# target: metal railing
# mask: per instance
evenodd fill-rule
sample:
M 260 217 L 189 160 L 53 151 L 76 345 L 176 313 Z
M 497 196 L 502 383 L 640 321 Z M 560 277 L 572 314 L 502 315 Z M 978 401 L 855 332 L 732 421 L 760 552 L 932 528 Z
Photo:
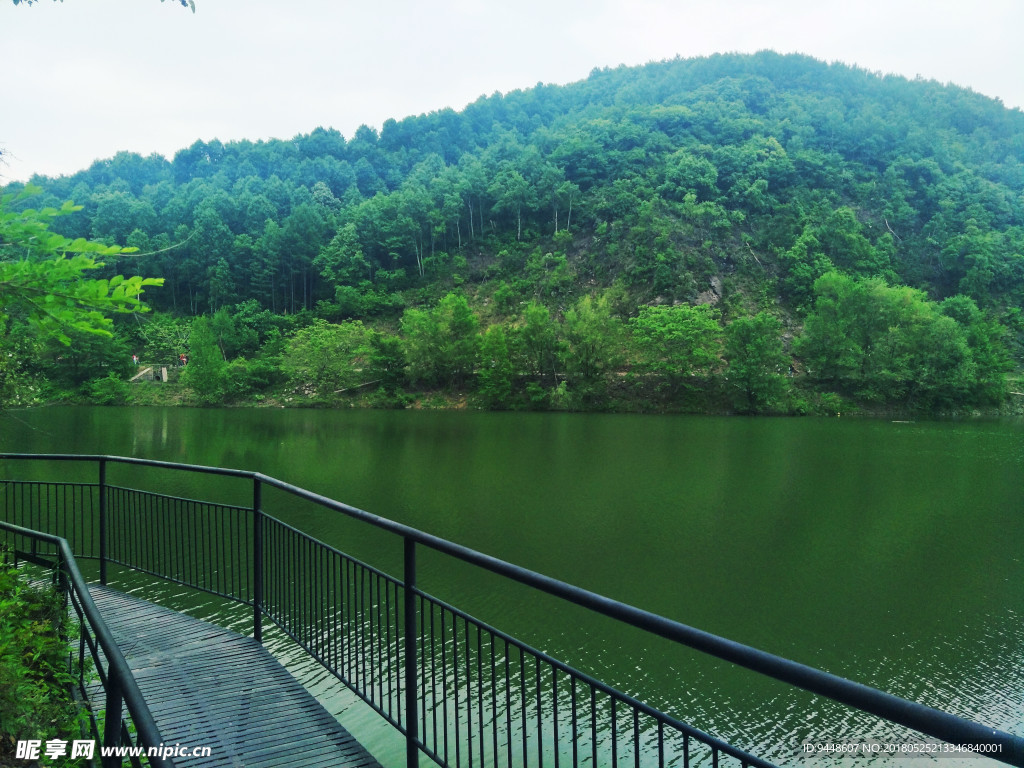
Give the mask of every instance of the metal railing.
M 97 558 L 104 583 L 108 562 L 138 570 L 252 606 L 254 638 L 261 641 L 264 618 L 276 625 L 406 737 L 407 766 L 418 766 L 421 753 L 442 766 L 621 766 L 709 765 L 770 766 L 769 762 L 726 743 L 569 666 L 421 590 L 417 582 L 417 552 L 429 549 L 655 635 L 906 727 L 952 745 L 975 745 L 985 755 L 1011 765 L 1024 766 L 1024 739 L 696 629 L 545 576 L 258 473 L 111 456 L 0 454 L 0 459 L 95 462 L 99 481 L 93 484 L 5 481 L 0 507 L 6 518 L 66 528 L 83 556 Z M 320 541 L 264 512 L 263 495 L 266 488 L 341 514 L 399 537 L 403 554 L 401 573 L 389 574 Z M 182 498 L 107 484 L 108 463 L 232 477 L 251 483 L 251 504 L 235 506 Z
M 0 533 L 16 564 L 20 560 L 51 569 L 58 589 L 75 614 L 79 628 L 76 657 L 71 646 L 70 671 L 76 676 L 77 697 L 88 703 L 88 718 L 92 734 L 102 747 L 113 748 L 140 746 L 154 753 L 146 758 L 150 767 L 173 768 L 173 761 L 160 755 L 164 742 L 128 664 L 94 602 L 67 540 L 61 537 L 0 521 Z M 108 755 L 100 757 L 104 768 L 122 765 L 122 756 Z M 97 696 L 91 670 L 94 670 L 103 694 L 103 702 L 89 701 Z M 141 766 L 141 761 L 130 749 L 126 751 L 132 765 Z M 132 729 L 137 735 L 137 742 L 132 735 Z M 101 734 L 100 715 L 103 721 Z

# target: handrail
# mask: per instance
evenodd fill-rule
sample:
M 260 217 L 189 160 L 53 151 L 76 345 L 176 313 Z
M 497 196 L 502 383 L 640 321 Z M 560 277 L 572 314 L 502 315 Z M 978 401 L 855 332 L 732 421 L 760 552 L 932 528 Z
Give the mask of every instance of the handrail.
M 257 472 L 127 457 L 101 455 L 0 453 L 0 459 L 21 459 L 111 462 L 194 472 L 249 479 L 254 482 L 254 500 L 261 485 L 267 485 L 400 536 L 406 544 L 406 596 L 427 596 L 416 588 L 414 546 L 419 544 L 593 611 L 731 663 L 877 716 L 954 745 L 990 745 L 999 749 L 998 753 L 980 753 L 999 761 L 1024 768 L 1024 738 L 959 717 L 794 661 L 712 634 L 521 567 Z M 261 518 L 259 501 L 254 501 L 255 522 Z M 262 613 L 259 602 L 253 601 L 257 617 Z
M 22 536 L 49 543 L 57 547 L 59 555 L 55 566 L 62 571 L 70 583 L 69 587 L 77 596 L 83 612 L 107 661 L 108 666 L 105 687 L 107 694 L 104 746 L 119 746 L 122 731 L 121 708 L 122 700 L 127 707 L 141 744 L 148 749 L 161 747 L 164 743 L 151 712 L 121 651 L 98 609 L 82 576 L 69 544 L 64 538 L 0 521 L 0 529 Z M 174 761 L 157 753 L 147 757 L 151 765 L 161 768 L 174 768 Z M 107 759 L 102 762 L 104 766 L 122 764 L 119 757 L 115 761 Z

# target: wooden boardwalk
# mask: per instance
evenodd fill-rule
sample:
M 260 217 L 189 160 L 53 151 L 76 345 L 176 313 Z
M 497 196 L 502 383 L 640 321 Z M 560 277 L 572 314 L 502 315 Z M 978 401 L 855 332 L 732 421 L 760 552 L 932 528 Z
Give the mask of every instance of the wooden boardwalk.
M 379 764 L 264 647 L 252 639 L 106 587 L 91 585 L 91 594 L 124 655 L 153 714 L 165 744 L 212 748 L 210 757 L 174 757 L 176 765 L 251 768 L 310 768 L 325 767 L 380 768 Z

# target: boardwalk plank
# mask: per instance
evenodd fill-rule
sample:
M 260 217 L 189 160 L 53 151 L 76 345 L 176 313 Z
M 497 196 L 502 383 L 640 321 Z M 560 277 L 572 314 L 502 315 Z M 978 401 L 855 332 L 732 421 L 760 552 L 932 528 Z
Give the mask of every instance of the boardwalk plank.
M 187 768 L 214 767 L 276 768 L 286 766 L 336 766 L 340 768 L 381 768 L 378 762 L 258 643 L 249 638 L 106 587 L 94 585 L 89 588 L 98 607 L 123 652 L 152 711 L 166 745 L 211 746 L 211 758 L 175 758 L 176 764 Z

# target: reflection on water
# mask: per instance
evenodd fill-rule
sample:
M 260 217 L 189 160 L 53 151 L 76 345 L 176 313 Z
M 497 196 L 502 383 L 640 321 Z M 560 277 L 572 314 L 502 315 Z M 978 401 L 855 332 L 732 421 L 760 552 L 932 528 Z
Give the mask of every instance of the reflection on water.
M 1011 732 L 1024 733 L 1024 427 L 1021 421 L 892 423 L 883 421 L 741 419 L 524 414 L 57 408 L 18 413 L 21 422 L 0 418 L 2 450 L 120 454 L 256 470 L 690 624 Z M 802 741 L 873 738 L 907 740 L 908 735 L 779 684 L 649 638 L 426 553 L 421 560 L 421 586 L 451 603 L 698 726 L 781 763 L 830 764 L 800 755 Z M 372 713 L 280 637 L 272 636 L 274 650 L 386 763 L 403 764 L 403 745 Z M 268 493 L 269 512 L 384 569 L 399 567 L 399 543 L 338 517 Z M 171 488 L 173 493 L 245 505 L 249 487 L 213 480 L 119 471 L 117 483 Z M 250 616 L 184 590 L 138 582 L 131 587 L 165 592 L 164 598 L 250 632 Z

